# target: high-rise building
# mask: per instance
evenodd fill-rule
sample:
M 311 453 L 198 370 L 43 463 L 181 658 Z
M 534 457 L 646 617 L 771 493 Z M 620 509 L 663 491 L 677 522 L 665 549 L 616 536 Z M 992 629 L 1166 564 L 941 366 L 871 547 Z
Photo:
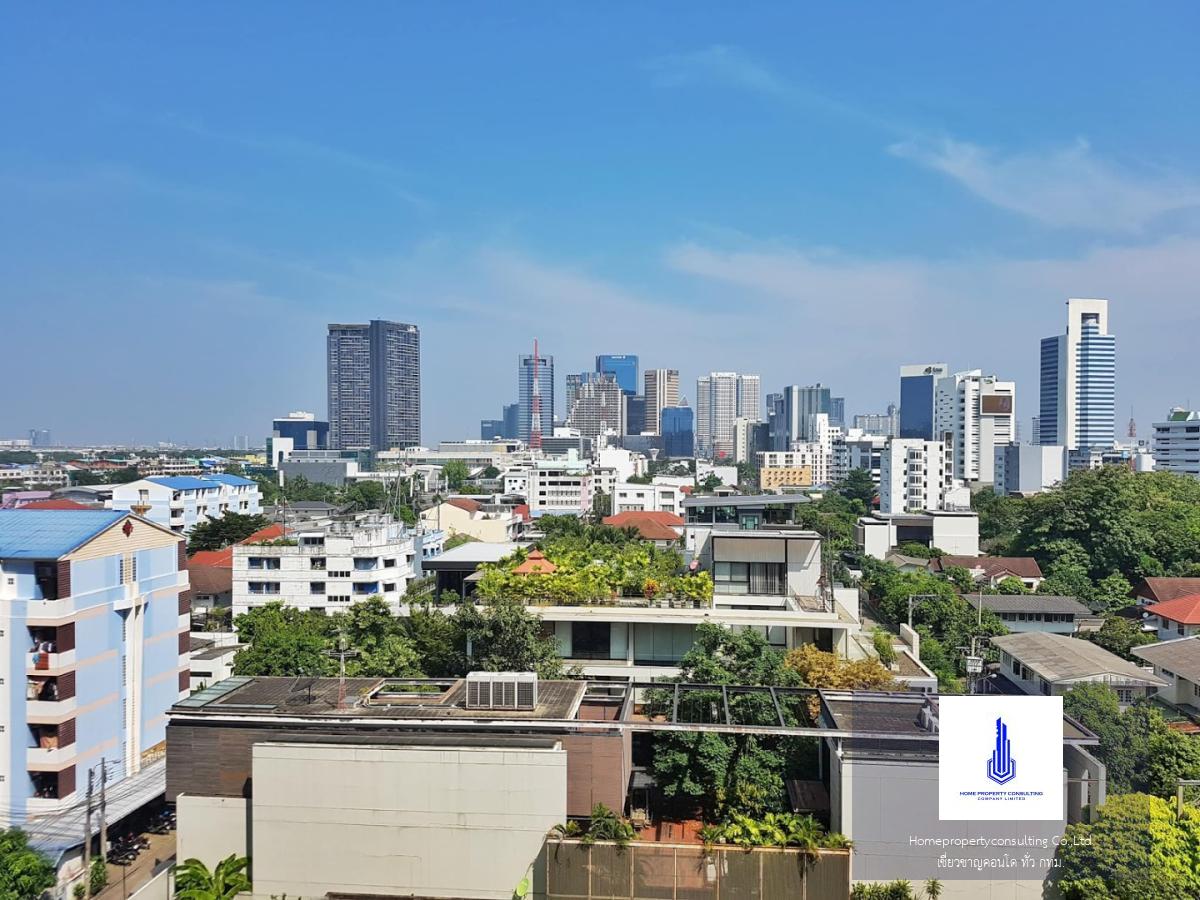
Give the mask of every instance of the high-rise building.
M 36 448 L 43 448 L 53 446 L 51 432 L 47 429 L 35 429 L 29 429 L 29 438 L 30 446 Z
M 660 424 L 663 441 L 663 452 L 667 457 L 678 458 L 689 458 L 695 454 L 695 434 L 693 410 L 687 406 L 686 399 L 682 399 L 678 407 L 665 408 L 661 412 Z
M 645 397 L 641 395 L 626 395 L 626 420 L 624 432 L 628 435 L 637 435 L 642 433 L 646 419 L 646 410 L 647 402 Z
M 994 484 L 995 447 L 1016 442 L 1015 382 L 998 380 L 994 375 L 985 376 L 977 369 L 947 376 L 938 380 L 936 390 L 935 435 L 950 449 L 953 478 L 971 483 Z
M 606 433 L 612 432 L 619 436 L 624 434 L 626 418 L 625 404 L 627 399 L 616 379 L 610 375 L 598 374 L 597 376 L 579 385 L 566 421 L 566 427 L 577 430 L 582 437 L 595 439 Z
M 761 379 L 759 375 L 737 375 L 737 400 L 736 415 L 748 419 L 753 422 L 759 422 L 763 420 L 761 385 Z
M 1103 299 L 1068 299 L 1068 327 L 1065 334 L 1043 339 L 1041 343 L 1041 381 L 1039 443 L 1046 445 L 1062 445 L 1071 450 L 1097 447 L 1110 448 L 1116 441 L 1115 388 L 1115 337 L 1108 332 L 1108 301 Z
M 1031 419 L 1031 443 L 1035 445 L 1041 445 L 1041 424 L 1040 416 L 1033 416 Z
M 949 366 L 943 363 L 900 366 L 900 377 L 899 437 L 929 441 L 935 439 L 936 384 L 939 379 L 949 374 Z
M 965 486 L 957 485 L 952 474 L 953 465 L 949 450 L 942 441 L 929 441 L 914 439 L 891 439 L 881 456 L 880 483 L 880 512 L 888 514 L 970 508 L 970 492 Z
M 485 419 L 480 421 L 480 440 L 489 441 L 504 437 L 504 420 L 497 420 Z
M 520 408 L 519 403 L 513 403 L 503 405 L 502 415 L 503 425 L 502 437 L 511 440 L 518 439 L 519 427 L 519 418 Z
M 731 457 L 734 451 L 734 420 L 740 416 L 754 422 L 762 421 L 760 376 L 756 375 L 742 375 L 731 372 L 713 372 L 697 379 L 696 436 L 696 452 L 698 456 L 715 459 Z
M 1200 478 L 1200 412 L 1175 406 L 1169 413 L 1165 421 L 1154 423 L 1153 453 L 1156 469 L 1181 473 Z
M 638 372 L 639 368 L 639 361 L 637 355 L 618 354 L 620 355 L 610 354 L 606 355 L 597 355 L 595 359 L 595 372 L 614 376 L 622 391 L 627 395 L 637 395 L 639 384 Z
M 532 430 L 533 410 L 534 358 L 531 353 L 519 356 L 518 375 L 518 400 L 519 404 L 517 438 L 528 444 Z M 554 407 L 554 357 L 539 354 L 537 369 L 540 400 L 540 416 L 541 434 L 547 437 L 553 435 Z
M 895 404 L 889 404 L 885 414 L 859 414 L 854 417 L 853 427 L 869 435 L 878 435 L 888 437 L 898 436 L 899 426 L 899 411 Z
M 368 324 L 329 324 L 327 339 L 327 372 L 330 445 L 335 449 L 362 449 L 383 450 L 420 445 L 420 337 L 418 326 L 375 319 Z
M 661 435 L 661 410 L 677 406 L 679 401 L 679 371 L 674 369 L 647 369 L 644 374 L 645 420 L 643 431 Z
M 293 450 L 310 450 L 327 449 L 329 442 L 329 423 L 317 419 L 314 413 L 300 411 L 292 411 L 287 416 L 276 418 L 272 421 L 272 438 L 277 439 L 291 439 Z
M 782 415 L 777 412 L 772 450 L 781 451 L 790 450 L 793 443 L 816 441 L 816 437 L 811 431 L 811 416 L 822 413 L 828 415 L 831 424 L 835 424 L 831 412 L 830 388 L 819 384 L 809 386 L 787 386 L 780 395 L 768 395 L 782 398 Z
M 835 427 L 846 428 L 845 407 L 845 397 L 831 397 L 829 413 L 830 417 L 830 424 Z

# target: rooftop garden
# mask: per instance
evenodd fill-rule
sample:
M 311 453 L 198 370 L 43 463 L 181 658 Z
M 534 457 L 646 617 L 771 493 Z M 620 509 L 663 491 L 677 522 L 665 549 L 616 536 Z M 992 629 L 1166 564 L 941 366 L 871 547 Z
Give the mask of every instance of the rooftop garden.
M 587 525 L 570 516 L 547 516 L 538 521 L 545 536 L 533 549 L 520 550 L 497 563 L 483 567 L 476 594 L 483 600 L 510 598 L 534 604 L 543 603 L 556 605 L 619 604 L 625 597 L 653 604 L 710 606 L 714 588 L 710 573 L 688 570 L 679 552 L 661 549 L 641 539 L 635 528 L 620 529 L 604 525 Z

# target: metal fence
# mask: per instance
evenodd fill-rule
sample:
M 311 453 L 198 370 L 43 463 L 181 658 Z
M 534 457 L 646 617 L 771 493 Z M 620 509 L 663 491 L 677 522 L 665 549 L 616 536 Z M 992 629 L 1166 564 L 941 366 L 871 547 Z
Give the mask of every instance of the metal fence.
M 737 900 L 769 900 L 786 897 L 790 900 L 848 900 L 850 893 L 850 854 L 848 850 L 821 851 L 814 856 L 793 849 L 742 848 L 633 842 L 623 848 L 615 844 L 549 840 L 534 865 L 533 900 Z

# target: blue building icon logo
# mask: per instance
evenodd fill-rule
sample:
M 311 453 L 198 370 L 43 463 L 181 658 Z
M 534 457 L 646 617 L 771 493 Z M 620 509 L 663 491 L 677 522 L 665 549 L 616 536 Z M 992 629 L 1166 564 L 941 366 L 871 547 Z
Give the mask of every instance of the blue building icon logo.
M 1012 756 L 1010 741 L 1008 737 L 1007 726 L 1003 722 L 1002 718 L 997 718 L 996 725 L 995 747 L 987 765 L 987 775 L 989 779 L 998 784 L 1003 785 L 1015 778 L 1015 761 Z

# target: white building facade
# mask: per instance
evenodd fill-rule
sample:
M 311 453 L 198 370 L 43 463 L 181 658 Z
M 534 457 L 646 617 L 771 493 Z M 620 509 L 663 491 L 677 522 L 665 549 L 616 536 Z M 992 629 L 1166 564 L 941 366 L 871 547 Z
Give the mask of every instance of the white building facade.
M 1175 472 L 1200 478 L 1200 413 L 1177 407 L 1172 409 L 1165 421 L 1154 423 L 1153 455 L 1156 469 Z
M 261 513 L 261 491 L 256 482 L 239 476 L 222 474 L 203 476 L 157 476 L 112 487 L 112 509 L 134 512 L 179 534 L 187 534 L 199 524 L 221 518 L 226 514 L 257 515 Z
M 944 440 L 951 449 L 954 478 L 970 483 L 994 484 L 995 446 L 1010 444 L 1015 440 L 1016 406 L 1015 382 L 1000 380 L 977 369 L 947 376 L 937 380 L 934 439 Z
M 951 452 L 943 442 L 896 438 L 891 440 L 881 458 L 880 481 L 880 512 L 887 514 L 954 509 L 964 506 L 969 509 L 969 490 L 956 484 L 953 475 L 953 462 Z

